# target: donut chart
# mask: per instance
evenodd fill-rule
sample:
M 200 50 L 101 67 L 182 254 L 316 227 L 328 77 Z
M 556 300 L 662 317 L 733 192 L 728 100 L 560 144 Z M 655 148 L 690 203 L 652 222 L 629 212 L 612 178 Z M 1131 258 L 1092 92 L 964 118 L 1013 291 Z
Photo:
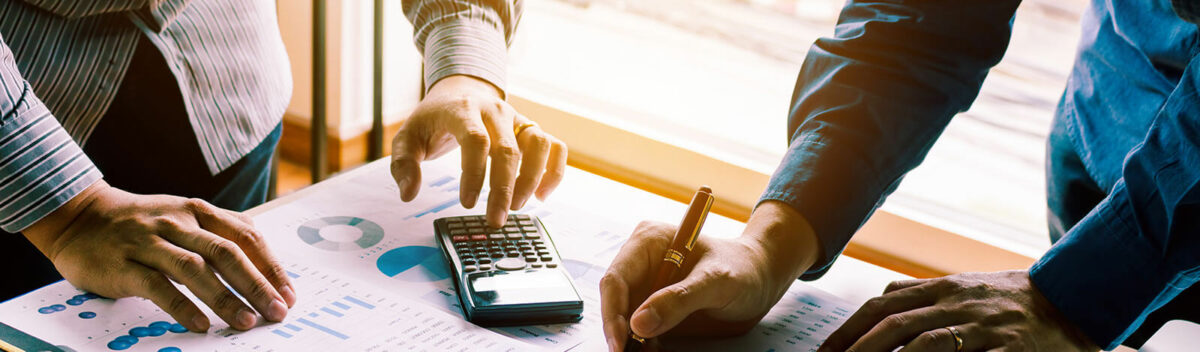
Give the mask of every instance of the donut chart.
M 351 251 L 364 249 L 379 243 L 383 239 L 384 235 L 382 227 L 376 223 L 359 217 L 343 216 L 332 216 L 311 220 L 300 226 L 297 231 L 300 239 L 311 246 L 325 250 L 334 251 Z M 337 233 L 340 236 L 332 236 Z

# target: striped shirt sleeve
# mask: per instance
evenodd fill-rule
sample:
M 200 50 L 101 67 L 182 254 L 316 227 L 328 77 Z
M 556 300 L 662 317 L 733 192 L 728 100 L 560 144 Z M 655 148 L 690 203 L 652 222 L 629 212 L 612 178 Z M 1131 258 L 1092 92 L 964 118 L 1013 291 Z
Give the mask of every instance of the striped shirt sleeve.
M 12 233 L 20 232 L 61 206 L 102 177 L 100 172 L 63 128 L 42 102 L 34 94 L 30 85 L 19 72 L 12 53 L 0 37 L 0 229 Z
M 69 18 L 77 18 L 106 13 L 118 12 L 141 9 L 155 6 L 163 0 L 24 0 L 25 2 L 57 15 Z
M 521 0 L 403 0 L 404 11 L 414 27 L 414 42 L 424 57 L 424 79 L 426 92 L 435 83 L 448 76 L 457 74 L 473 76 L 484 80 L 505 91 L 507 48 L 511 41 L 522 12 L 523 5 Z

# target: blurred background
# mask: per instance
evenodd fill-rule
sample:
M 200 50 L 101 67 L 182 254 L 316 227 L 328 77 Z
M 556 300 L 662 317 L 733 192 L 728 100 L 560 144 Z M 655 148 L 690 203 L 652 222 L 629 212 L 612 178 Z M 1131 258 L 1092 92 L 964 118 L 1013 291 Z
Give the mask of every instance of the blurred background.
M 832 34 L 843 0 L 528 0 L 510 53 L 509 92 L 513 96 L 564 109 L 627 132 L 695 151 L 766 175 L 771 174 L 787 146 L 787 113 L 796 76 L 807 51 L 815 39 Z M 1074 58 L 1080 17 L 1087 4 L 1082 0 L 1029 0 L 1019 7 L 1007 56 L 992 71 L 973 107 L 955 119 L 920 167 L 908 175 L 884 206 L 885 210 L 1027 256 L 1037 257 L 1049 246 L 1045 220 L 1044 145 L 1053 111 Z M 365 162 L 372 119 L 372 1 L 334 1 L 327 2 L 326 139 L 329 169 L 336 172 Z M 312 104 L 312 4 L 308 1 L 280 1 L 280 19 L 295 78 L 295 94 L 285 120 L 279 183 L 281 194 L 309 184 Z M 384 2 L 383 98 L 384 144 L 420 98 L 421 60 L 411 41 L 411 28 L 397 0 Z

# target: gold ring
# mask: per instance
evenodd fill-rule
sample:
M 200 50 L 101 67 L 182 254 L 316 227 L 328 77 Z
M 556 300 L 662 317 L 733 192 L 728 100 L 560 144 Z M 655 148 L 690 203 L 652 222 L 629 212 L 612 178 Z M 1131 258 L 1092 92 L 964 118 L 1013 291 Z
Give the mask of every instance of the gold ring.
M 533 122 L 525 122 L 527 123 L 522 123 L 514 127 L 514 137 L 519 137 L 519 136 L 522 132 L 528 128 L 537 126 L 537 124 Z
M 955 352 L 962 352 L 964 343 L 962 338 L 957 328 L 953 327 L 946 327 L 947 330 L 949 330 L 953 337 L 955 342 Z

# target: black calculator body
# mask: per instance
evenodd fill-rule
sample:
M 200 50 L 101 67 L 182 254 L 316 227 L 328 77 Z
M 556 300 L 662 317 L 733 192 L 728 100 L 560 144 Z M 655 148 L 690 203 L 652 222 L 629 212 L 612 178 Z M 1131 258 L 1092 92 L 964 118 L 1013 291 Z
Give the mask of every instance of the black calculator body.
M 581 319 L 583 303 L 548 233 L 539 219 L 529 215 L 515 214 L 508 217 L 506 225 L 501 228 L 487 228 L 484 216 L 464 216 L 435 219 L 434 225 L 438 243 L 450 266 L 461 306 L 467 320 L 481 326 L 513 326 L 576 322 Z

